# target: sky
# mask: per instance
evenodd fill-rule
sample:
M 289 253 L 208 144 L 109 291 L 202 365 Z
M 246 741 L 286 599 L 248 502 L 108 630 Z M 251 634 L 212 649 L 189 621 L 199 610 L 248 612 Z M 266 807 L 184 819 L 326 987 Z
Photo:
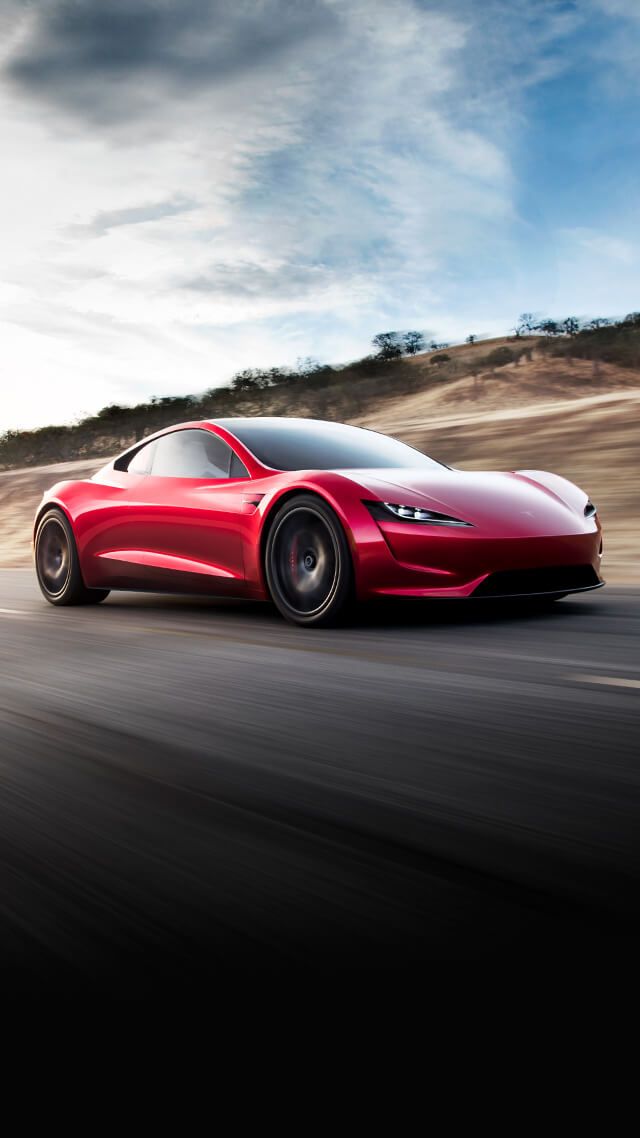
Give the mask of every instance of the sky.
M 505 334 L 523 311 L 556 316 L 622 315 L 640 307 L 640 0 L 0 0 L 0 431 L 76 420 L 106 405 L 202 391 L 223 384 L 242 367 L 292 365 L 301 356 L 334 363 L 365 355 L 376 331 L 418 329 L 441 341 Z

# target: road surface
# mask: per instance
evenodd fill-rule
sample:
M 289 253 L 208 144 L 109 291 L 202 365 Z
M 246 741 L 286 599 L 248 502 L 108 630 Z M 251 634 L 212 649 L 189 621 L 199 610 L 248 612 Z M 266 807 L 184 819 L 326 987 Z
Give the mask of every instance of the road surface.
M 395 972 L 429 964 L 536 960 L 538 966 L 560 967 L 577 958 L 632 960 L 638 946 L 640 758 L 640 590 L 612 588 L 558 603 L 547 611 L 463 605 L 393 607 L 367 610 L 346 630 L 316 631 L 288 627 L 268 606 L 116 593 L 97 608 L 55 609 L 43 602 L 29 570 L 0 571 L 0 963 L 5 985 L 18 978 L 66 977 L 100 983 L 123 977 L 143 986 L 157 976 L 190 978 L 230 971 Z

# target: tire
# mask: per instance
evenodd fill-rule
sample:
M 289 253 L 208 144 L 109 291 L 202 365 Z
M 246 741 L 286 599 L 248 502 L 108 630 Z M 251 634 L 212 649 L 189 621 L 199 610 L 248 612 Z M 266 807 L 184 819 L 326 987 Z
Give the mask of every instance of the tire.
M 265 573 L 272 600 L 285 619 L 298 625 L 315 627 L 335 625 L 344 617 L 353 592 L 353 569 L 348 543 L 343 527 L 333 510 L 318 497 L 300 494 L 288 500 L 276 514 L 268 535 L 265 553 Z
M 63 512 L 53 507 L 45 513 L 37 525 L 34 546 L 36 573 L 40 588 L 45 598 L 54 605 L 98 604 L 109 595 L 109 590 L 88 589 L 83 582 L 75 540 L 71 525 Z

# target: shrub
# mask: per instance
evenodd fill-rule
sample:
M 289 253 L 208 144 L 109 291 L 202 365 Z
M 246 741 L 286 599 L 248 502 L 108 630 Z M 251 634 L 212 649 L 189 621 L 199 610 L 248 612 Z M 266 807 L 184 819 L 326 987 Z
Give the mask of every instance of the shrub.
M 446 363 L 451 359 L 450 355 L 446 353 L 439 353 L 431 357 L 431 363 L 434 364 Z
M 485 361 L 488 366 L 501 367 L 514 362 L 516 358 L 515 354 L 511 349 L 506 346 L 500 346 L 489 353 L 486 357 Z

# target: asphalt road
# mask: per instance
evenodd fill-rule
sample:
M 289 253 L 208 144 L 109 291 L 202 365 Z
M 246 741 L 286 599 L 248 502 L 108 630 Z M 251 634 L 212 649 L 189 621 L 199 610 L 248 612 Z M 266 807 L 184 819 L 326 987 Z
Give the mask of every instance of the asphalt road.
M 99 608 L 53 609 L 41 599 L 29 570 L 4 570 L 0 575 L 0 959 L 4 988 L 21 979 L 69 977 L 99 984 L 123 976 L 143 985 L 159 975 L 185 979 L 234 971 L 395 972 L 443 961 L 456 966 L 535 959 L 538 966 L 562 967 L 577 959 L 633 959 L 638 947 L 640 759 L 640 590 L 613 588 L 561 602 L 542 612 L 484 605 L 406 606 L 367 610 L 346 630 L 314 631 L 287 627 L 268 606 L 115 593 Z

